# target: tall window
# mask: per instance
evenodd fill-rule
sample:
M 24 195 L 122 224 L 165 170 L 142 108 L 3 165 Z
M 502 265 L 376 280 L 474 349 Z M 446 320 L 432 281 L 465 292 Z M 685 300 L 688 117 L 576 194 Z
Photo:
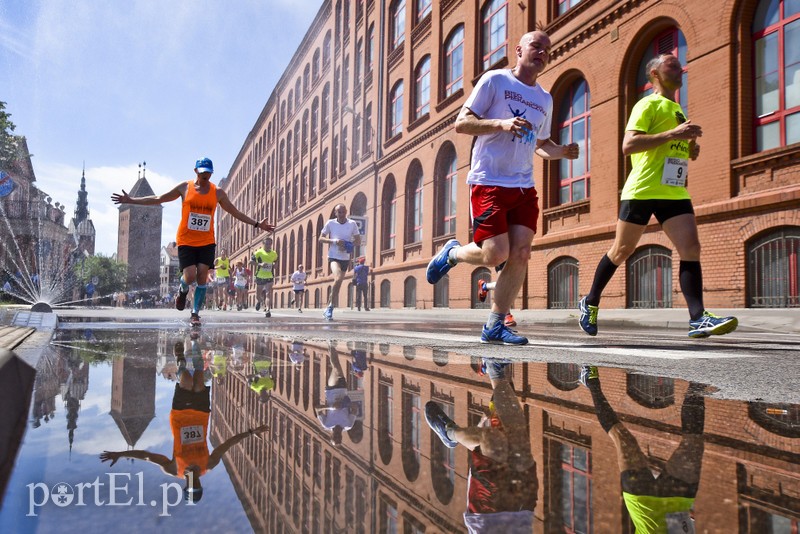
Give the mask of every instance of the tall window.
M 755 67 L 755 144 L 756 152 L 800 142 L 800 0 L 761 0 L 753 22 L 752 33 L 754 43 Z
M 558 5 L 557 6 L 558 12 L 557 10 L 558 15 L 562 15 L 583 1 L 581 0 L 556 0 Z
M 587 83 L 582 79 L 573 83 L 561 104 L 558 118 L 560 144 L 578 143 L 580 150 L 579 158 L 573 160 L 562 158 L 559 162 L 559 173 L 560 185 L 559 204 L 565 204 L 582 200 L 589 197 L 590 175 L 589 152 L 590 142 L 590 94 Z
M 314 158 L 311 165 L 310 188 L 310 196 L 313 197 L 316 195 L 318 185 L 318 159 Z
M 319 48 L 315 50 L 312 61 L 312 79 L 314 83 L 318 80 L 320 73 L 320 52 Z
M 684 114 L 688 116 L 688 81 L 687 48 L 686 40 L 682 32 L 677 27 L 672 27 L 658 35 L 650 44 L 644 54 L 637 71 L 637 85 L 639 99 L 653 92 L 653 87 L 648 78 L 646 67 L 649 60 L 662 54 L 670 54 L 676 56 L 683 67 L 682 84 L 677 96 L 677 101 L 682 107 Z
M 365 118 L 365 123 L 363 137 L 363 150 L 366 155 L 372 153 L 372 137 L 373 133 L 372 124 L 372 103 L 366 106 L 364 114 Z
M 422 241 L 423 223 L 422 203 L 423 187 L 423 177 L 421 167 L 418 162 L 415 166 L 412 162 L 412 166 L 409 173 L 406 192 L 407 204 L 407 222 L 406 243 L 416 243 Z
M 431 13 L 432 7 L 432 0 L 416 0 L 416 8 L 417 15 L 416 20 L 418 22 L 422 21 L 425 17 Z
M 351 152 L 351 165 L 355 167 L 358 163 L 360 158 L 361 138 L 361 122 L 360 117 L 354 117 L 353 126 L 353 138 Z
M 319 135 L 318 127 L 319 125 L 319 99 L 315 98 L 312 104 L 311 115 L 311 128 L 312 144 L 316 144 L 317 139 Z
M 396 185 L 393 177 L 389 176 L 386 180 L 383 191 L 382 200 L 382 221 L 381 250 L 391 250 L 395 248 L 396 242 Z
M 752 307 L 800 307 L 800 264 L 798 260 L 800 249 L 800 227 L 789 227 L 770 232 L 760 237 L 747 246 L 748 290 L 748 305 Z
M 326 34 L 324 39 L 323 46 L 323 60 L 322 58 L 323 67 L 327 67 L 330 63 L 331 57 L 331 34 L 330 29 Z
M 451 34 L 445 44 L 445 51 L 446 55 L 445 60 L 445 96 L 450 96 L 463 87 L 463 55 L 464 33 L 464 25 L 459 25 Z
M 457 160 L 455 149 L 448 143 L 440 152 L 439 161 L 437 166 L 436 193 L 437 216 L 436 235 L 440 236 L 455 233 L 456 229 L 457 189 Z
M 420 63 L 416 70 L 415 77 L 416 81 L 415 86 L 415 96 L 416 110 L 415 117 L 419 118 L 429 113 L 430 111 L 430 56 L 426 56 Z
M 400 134 L 402 130 L 403 104 L 403 82 L 401 79 L 393 88 L 390 94 L 390 109 L 389 132 L 389 136 L 390 138 Z
M 329 125 L 330 103 L 330 89 L 329 84 L 326 84 L 324 88 L 322 96 L 321 113 L 322 134 L 325 135 L 327 132 Z
M 328 171 L 329 167 L 328 154 L 328 149 L 325 149 L 322 154 L 320 162 L 319 185 L 319 191 L 325 191 L 327 185 Z
M 496 63 L 506 55 L 507 35 L 507 1 L 503 0 L 490 0 L 484 7 L 482 11 L 482 40 L 481 45 L 482 69 L 486 70 Z
M 391 11 L 392 17 L 392 34 L 391 49 L 393 50 L 399 47 L 404 42 L 405 36 L 405 13 L 406 9 L 405 0 L 396 0 Z
M 369 29 L 366 54 L 365 70 L 368 72 L 372 71 L 373 67 L 374 59 L 374 44 L 375 30 L 374 23 L 369 26 Z

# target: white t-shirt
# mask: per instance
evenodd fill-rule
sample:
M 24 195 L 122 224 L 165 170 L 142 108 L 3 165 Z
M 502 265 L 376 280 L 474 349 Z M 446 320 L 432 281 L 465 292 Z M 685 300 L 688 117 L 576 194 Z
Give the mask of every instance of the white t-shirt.
M 293 284 L 293 290 L 297 291 L 304 290 L 305 284 L 307 277 L 306 273 L 302 271 L 295 271 L 291 276 L 290 280 Z
M 237 287 L 246 287 L 247 283 L 246 271 L 243 267 L 242 269 L 236 269 L 234 274 L 235 278 L 234 285 Z
M 349 218 L 344 223 L 340 223 L 335 219 L 331 219 L 327 221 L 321 232 L 322 236 L 349 242 L 353 242 L 359 233 L 358 225 Z M 331 243 L 328 250 L 328 257 L 333 259 L 342 260 L 349 260 L 352 253 L 340 249 L 337 243 Z
M 516 137 L 510 132 L 503 131 L 492 134 L 477 136 L 472 155 L 471 167 L 466 183 L 506 187 L 534 187 L 533 162 L 537 139 L 545 140 L 550 138 L 552 111 L 552 96 L 539 85 L 529 86 L 518 80 L 509 69 L 488 71 L 481 78 L 465 103 L 468 108 L 483 119 L 507 119 L 520 116 L 528 120 L 534 128 L 524 139 Z

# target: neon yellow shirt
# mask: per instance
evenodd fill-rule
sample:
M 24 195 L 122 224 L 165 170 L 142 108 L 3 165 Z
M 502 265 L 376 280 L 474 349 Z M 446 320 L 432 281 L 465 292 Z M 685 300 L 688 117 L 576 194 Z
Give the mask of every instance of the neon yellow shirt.
M 676 140 L 667 142 L 655 148 L 631 155 L 632 169 L 626 181 L 621 196 L 621 200 L 644 200 L 655 199 L 676 200 L 691 199 L 686 187 L 665 184 L 661 182 L 666 168 L 665 163 L 669 157 L 672 164 L 676 159 L 686 161 L 689 157 L 689 142 L 684 140 Z M 655 93 L 641 99 L 634 107 L 626 127 L 626 131 L 638 131 L 648 135 L 658 134 L 673 129 L 686 120 L 679 104 Z M 684 180 L 686 173 L 681 170 Z
M 224 259 L 220 257 L 215 261 L 216 267 L 216 274 L 217 278 L 229 278 L 229 273 L 230 259 Z
M 685 497 L 660 497 L 635 495 L 623 492 L 623 497 L 630 516 L 635 526 L 636 534 L 667 534 L 671 532 L 668 528 L 668 515 L 671 522 L 691 521 L 688 517 L 688 513 L 696 499 Z M 680 529 L 679 532 L 693 532 L 693 530 L 686 530 Z
M 256 278 L 263 279 L 274 279 L 274 264 L 279 256 L 275 250 L 266 251 L 263 247 L 257 250 L 254 254 L 255 261 L 259 264 L 256 270 Z

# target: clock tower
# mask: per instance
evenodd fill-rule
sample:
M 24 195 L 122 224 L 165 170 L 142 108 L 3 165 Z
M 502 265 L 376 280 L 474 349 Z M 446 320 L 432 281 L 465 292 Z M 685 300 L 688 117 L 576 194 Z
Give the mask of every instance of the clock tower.
M 117 261 L 128 264 L 127 291 L 149 291 L 159 297 L 161 233 L 163 206 L 145 206 L 126 204 L 119 206 L 118 242 Z M 155 195 L 146 178 L 146 161 L 139 165 L 139 171 L 136 182 L 129 192 L 130 197 L 138 197 Z

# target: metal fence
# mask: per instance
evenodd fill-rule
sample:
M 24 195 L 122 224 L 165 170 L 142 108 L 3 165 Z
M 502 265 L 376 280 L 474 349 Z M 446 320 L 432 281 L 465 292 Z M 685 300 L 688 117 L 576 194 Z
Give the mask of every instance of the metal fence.
M 637 251 L 628 261 L 628 289 L 627 293 L 628 297 L 627 307 L 634 309 L 672 308 L 672 262 L 671 253 L 668 249 L 658 246 L 650 246 Z
M 748 289 L 749 294 L 748 305 L 755 308 L 777 308 L 800 307 L 799 283 L 800 279 L 800 265 L 798 261 L 798 251 L 800 247 L 800 228 L 789 228 L 773 232 L 755 241 L 748 248 Z

